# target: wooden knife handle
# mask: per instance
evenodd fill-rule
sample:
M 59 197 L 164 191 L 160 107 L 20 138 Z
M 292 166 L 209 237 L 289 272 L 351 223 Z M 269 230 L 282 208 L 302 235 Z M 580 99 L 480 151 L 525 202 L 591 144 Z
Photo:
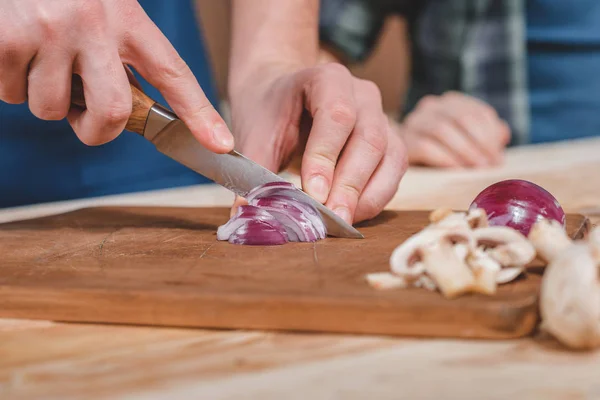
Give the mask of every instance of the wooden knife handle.
M 156 102 L 132 84 L 130 82 L 130 86 L 132 94 L 132 113 L 129 118 L 126 127 L 127 130 L 133 132 L 143 135 L 145 126 L 150 110 Z M 86 108 L 83 85 L 80 75 L 73 75 L 71 93 L 71 103 L 79 107 Z

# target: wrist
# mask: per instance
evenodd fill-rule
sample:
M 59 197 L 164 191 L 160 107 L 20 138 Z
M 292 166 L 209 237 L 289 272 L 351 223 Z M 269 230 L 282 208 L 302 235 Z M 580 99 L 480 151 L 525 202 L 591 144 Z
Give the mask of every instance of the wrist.
M 230 68 L 227 90 L 230 101 L 235 102 L 235 99 L 241 96 L 248 90 L 256 91 L 261 87 L 270 83 L 284 76 L 308 67 L 306 64 L 298 61 L 265 60 L 253 64 L 249 63 L 241 67 L 234 67 Z

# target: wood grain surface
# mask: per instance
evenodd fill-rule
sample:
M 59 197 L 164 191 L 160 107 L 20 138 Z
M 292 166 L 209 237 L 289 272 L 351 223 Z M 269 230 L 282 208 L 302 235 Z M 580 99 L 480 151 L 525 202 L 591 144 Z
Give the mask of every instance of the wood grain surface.
M 580 353 L 567 351 L 551 338 L 540 334 L 512 340 L 424 339 L 370 335 L 292 333 L 236 330 L 232 331 L 96 324 L 60 323 L 43 320 L 0 319 L 0 399 L 53 399 L 66 400 L 131 399 L 292 400 L 417 399 L 504 400 L 508 399 L 549 400 L 599 399 L 600 395 L 597 367 L 600 363 L 600 351 Z M 501 179 L 520 178 L 534 181 L 552 192 L 567 211 L 585 213 L 595 225 L 600 219 L 600 137 L 576 141 L 511 148 L 507 151 L 505 163 L 500 167 L 458 171 L 410 167 L 388 208 L 396 210 L 427 209 L 439 207 L 466 208 L 481 189 Z M 186 187 L 33 205 L 0 210 L 0 222 L 8 222 L 51 215 L 91 206 L 126 206 L 229 207 L 234 195 L 216 184 Z M 300 177 L 285 175 L 298 184 Z
M 227 221 L 230 212 L 224 208 L 113 207 L 82 209 L 64 214 L 0 225 L 0 317 L 86 322 L 209 328 L 287 330 L 443 337 L 508 338 L 531 334 L 538 318 L 537 294 L 541 277 L 536 274 L 528 274 L 510 284 L 501 286 L 495 296 L 471 295 L 448 301 L 438 293 L 420 289 L 377 291 L 364 281 L 365 273 L 389 270 L 388 260 L 394 248 L 428 224 L 428 211 L 386 211 L 377 218 L 358 227 L 365 236 L 363 240 L 330 238 L 316 243 L 292 243 L 281 246 L 239 246 L 215 240 L 217 227 Z M 574 237 L 583 235 L 587 220 L 579 215 L 568 215 L 568 230 Z

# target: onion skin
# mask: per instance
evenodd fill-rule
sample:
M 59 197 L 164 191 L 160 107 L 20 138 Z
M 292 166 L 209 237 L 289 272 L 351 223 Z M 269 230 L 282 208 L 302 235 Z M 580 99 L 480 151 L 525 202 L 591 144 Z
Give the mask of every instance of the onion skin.
M 312 242 L 323 239 L 327 236 L 326 228 L 319 212 L 310 205 L 301 201 L 302 197 L 297 195 L 299 191 L 293 184 L 286 182 L 271 182 L 253 189 L 246 197 L 248 205 L 240 206 L 236 214 L 225 224 L 217 228 L 217 240 L 226 240 L 233 244 L 252 245 L 279 245 L 291 242 Z
M 564 229 L 566 220 L 566 215 L 556 198 L 545 189 L 529 181 L 517 179 L 511 179 L 498 182 L 489 186 L 479 193 L 470 205 L 469 210 L 473 210 L 477 208 L 483 209 L 487 214 L 490 226 L 505 226 L 515 229 L 527 237 L 534 223 L 543 219 L 556 220 Z

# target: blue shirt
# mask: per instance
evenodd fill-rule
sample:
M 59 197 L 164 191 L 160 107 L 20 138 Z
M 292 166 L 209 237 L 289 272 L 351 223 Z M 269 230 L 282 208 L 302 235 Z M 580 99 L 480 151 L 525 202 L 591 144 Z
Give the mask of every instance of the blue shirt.
M 0 207 L 5 207 L 52 201 L 56 201 L 205 183 L 209 181 L 158 152 L 151 143 L 131 132 L 124 132 L 115 140 L 102 146 L 90 147 L 81 143 L 65 120 L 49 122 L 40 120 L 31 114 L 27 104 L 11 105 L 0 102 Z M 192 0 L 165 1 L 161 0 L 139 0 L 149 16 L 164 33 L 191 68 L 213 106 L 218 107 L 218 102 L 205 49 Z M 137 75 L 146 93 L 155 100 L 166 106 L 166 102 L 160 93 Z
M 543 142 L 594 136 L 600 134 L 600 80 L 598 76 L 600 69 L 600 0 L 578 0 L 574 1 L 552 0 L 527 0 L 527 28 L 529 81 L 531 116 L 531 128 L 530 137 L 532 142 Z

